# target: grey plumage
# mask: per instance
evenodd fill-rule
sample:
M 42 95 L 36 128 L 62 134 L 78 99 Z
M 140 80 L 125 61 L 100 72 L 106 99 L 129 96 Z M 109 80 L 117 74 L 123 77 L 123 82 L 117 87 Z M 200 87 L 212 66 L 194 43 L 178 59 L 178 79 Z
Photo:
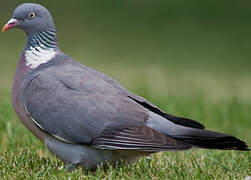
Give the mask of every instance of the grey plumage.
M 194 147 L 217 149 L 248 150 L 246 143 L 230 135 L 205 130 L 203 125 L 193 120 L 174 116 L 166 113 L 147 100 L 128 91 L 116 81 L 106 75 L 81 64 L 61 52 L 58 47 L 55 28 L 53 21 L 49 12 L 43 7 L 39 5 L 30 3 L 26 3 L 18 7 L 15 11 L 13 16 L 15 25 L 6 25 L 4 30 L 10 27 L 18 27 L 24 30 L 27 34 L 27 42 L 18 66 L 13 86 L 13 104 L 19 117 L 27 128 L 35 135 L 46 144 L 47 148 L 55 155 L 65 162 L 68 167 L 79 165 L 90 168 L 94 168 L 103 163 L 109 162 L 113 164 L 122 160 L 129 163 L 134 161 L 140 156 L 155 152 L 170 150 L 185 150 Z M 32 10 L 37 14 L 37 18 L 31 18 L 27 15 Z
M 51 134 L 64 139 L 69 142 L 76 143 L 92 144 L 97 147 L 117 149 L 134 149 L 151 151 L 158 151 L 172 149 L 187 149 L 193 146 L 185 140 L 181 146 L 175 146 L 175 143 L 179 144 L 180 140 L 195 136 L 204 137 L 219 135 L 213 132 L 209 133 L 208 131 L 196 128 L 188 127 L 176 124 L 144 107 L 128 96 L 133 95 L 123 89 L 116 81 L 112 81 L 106 76 L 76 62 L 69 57 L 62 55 L 50 61 L 48 64 L 42 65 L 31 73 L 32 79 L 25 88 L 24 95 L 24 100 L 27 111 L 42 129 Z M 115 135 L 121 134 L 126 129 L 128 130 L 135 129 L 126 135 L 123 140 L 111 135 L 115 133 Z M 106 141 L 98 136 L 103 136 L 104 131 L 109 138 L 105 137 Z M 129 134 L 134 134 L 134 139 L 129 139 Z M 169 145 L 167 139 L 174 144 Z M 145 131 L 142 135 L 140 128 Z M 150 149 L 148 143 L 152 143 Z M 135 144 L 141 142 L 140 146 Z M 108 145 L 101 144 L 101 141 Z M 149 137 L 148 141 L 144 140 Z M 108 143 L 108 140 L 113 142 Z M 161 138 L 163 142 L 159 141 Z
M 118 151 L 103 149 L 95 148 L 89 145 L 75 144 L 63 143 L 63 142 L 53 138 L 47 138 L 45 141 L 46 146 L 49 150 L 51 152 L 65 163 L 65 167 L 69 170 L 73 169 L 78 166 L 80 166 L 86 168 L 93 169 L 97 168 L 98 165 L 105 165 L 108 163 L 111 165 L 118 164 L 123 162 L 124 165 L 135 162 L 135 161 L 139 159 L 139 157 L 143 155 L 147 155 L 147 153 L 133 150 L 130 151 L 126 150 L 116 150 Z

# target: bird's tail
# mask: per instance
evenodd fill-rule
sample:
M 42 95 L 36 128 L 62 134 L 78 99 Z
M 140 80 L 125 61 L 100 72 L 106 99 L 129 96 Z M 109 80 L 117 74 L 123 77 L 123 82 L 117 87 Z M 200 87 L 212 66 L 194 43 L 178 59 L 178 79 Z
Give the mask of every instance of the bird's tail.
M 231 135 L 223 133 L 216 132 L 214 131 L 205 130 L 203 125 L 202 127 L 202 125 L 198 127 L 196 123 L 196 126 L 192 125 L 188 127 L 183 124 L 179 124 L 169 120 L 169 119 L 163 117 L 153 112 L 149 112 L 149 118 L 147 124 L 147 126 L 152 128 L 158 131 L 159 132 L 169 136 L 177 140 L 185 142 L 193 147 L 205 148 L 210 149 L 235 150 L 249 150 L 247 144 L 243 141 Z
M 186 131 L 177 135 L 172 136 L 173 138 L 181 140 L 191 144 L 195 147 L 211 149 L 231 150 L 249 150 L 248 145 L 243 141 L 231 135 L 226 134 L 202 129 L 188 128 L 190 129 Z

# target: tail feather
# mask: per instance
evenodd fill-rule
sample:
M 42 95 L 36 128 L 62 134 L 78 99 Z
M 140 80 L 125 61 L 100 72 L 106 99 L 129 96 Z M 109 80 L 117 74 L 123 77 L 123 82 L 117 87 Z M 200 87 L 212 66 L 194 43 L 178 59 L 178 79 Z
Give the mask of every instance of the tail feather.
M 246 151 L 244 150 L 249 150 L 248 145 L 243 141 L 231 135 L 216 132 L 212 131 L 204 130 L 192 129 L 189 134 L 189 131 L 187 131 L 185 135 L 173 136 L 177 139 L 178 139 L 182 140 L 191 144 L 195 147 L 211 149 L 231 150 L 241 150 Z
M 206 148 L 211 149 L 233 150 L 249 150 L 247 144 L 243 141 L 233 136 L 228 134 L 211 131 L 200 128 L 188 127 L 183 125 L 177 124 L 176 124 L 153 112 L 149 112 L 149 118 L 147 122 L 147 126 L 152 128 L 163 134 L 164 134 L 178 140 L 188 143 L 194 147 Z

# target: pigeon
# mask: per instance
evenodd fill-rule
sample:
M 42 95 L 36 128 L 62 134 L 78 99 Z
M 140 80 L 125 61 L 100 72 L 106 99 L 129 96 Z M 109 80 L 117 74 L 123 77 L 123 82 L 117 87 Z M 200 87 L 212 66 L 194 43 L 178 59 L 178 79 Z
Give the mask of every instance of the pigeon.
M 60 51 L 58 44 L 56 30 L 52 17 L 49 11 L 41 5 L 33 3 L 23 3 L 16 8 L 11 18 L 3 28 L 4 32 L 12 28 L 18 28 L 26 32 L 27 40 L 21 55 L 17 67 L 12 90 L 12 102 L 15 110 L 22 123 L 38 138 L 45 144 L 48 150 L 62 161 L 67 169 L 73 169 L 77 167 L 95 169 L 101 165 L 128 164 L 135 162 L 139 157 L 162 151 L 178 151 L 193 148 L 201 148 L 225 150 L 249 150 L 248 145 L 243 141 L 231 135 L 207 130 L 202 124 L 191 119 L 175 116 L 165 112 L 149 101 L 127 90 L 115 80 L 104 74 L 82 64 Z

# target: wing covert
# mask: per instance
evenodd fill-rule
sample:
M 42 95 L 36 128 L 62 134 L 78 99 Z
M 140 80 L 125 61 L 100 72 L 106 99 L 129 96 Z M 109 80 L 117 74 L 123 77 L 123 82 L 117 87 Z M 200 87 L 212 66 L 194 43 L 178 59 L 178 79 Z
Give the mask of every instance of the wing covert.
M 126 96 L 122 95 L 117 89 L 112 87 L 100 78 L 93 76 L 87 72 L 74 66 L 69 69 L 69 65 L 60 67 L 61 72 L 58 72 L 59 67 L 55 68 L 51 67 L 40 70 L 39 74 L 28 83 L 23 94 L 24 104 L 27 113 L 40 128 L 56 137 L 58 137 L 70 142 L 79 143 L 92 144 L 93 138 L 99 136 L 103 130 L 109 126 L 115 125 L 118 126 L 140 126 L 144 125 L 148 117 L 148 112 L 143 107 Z

